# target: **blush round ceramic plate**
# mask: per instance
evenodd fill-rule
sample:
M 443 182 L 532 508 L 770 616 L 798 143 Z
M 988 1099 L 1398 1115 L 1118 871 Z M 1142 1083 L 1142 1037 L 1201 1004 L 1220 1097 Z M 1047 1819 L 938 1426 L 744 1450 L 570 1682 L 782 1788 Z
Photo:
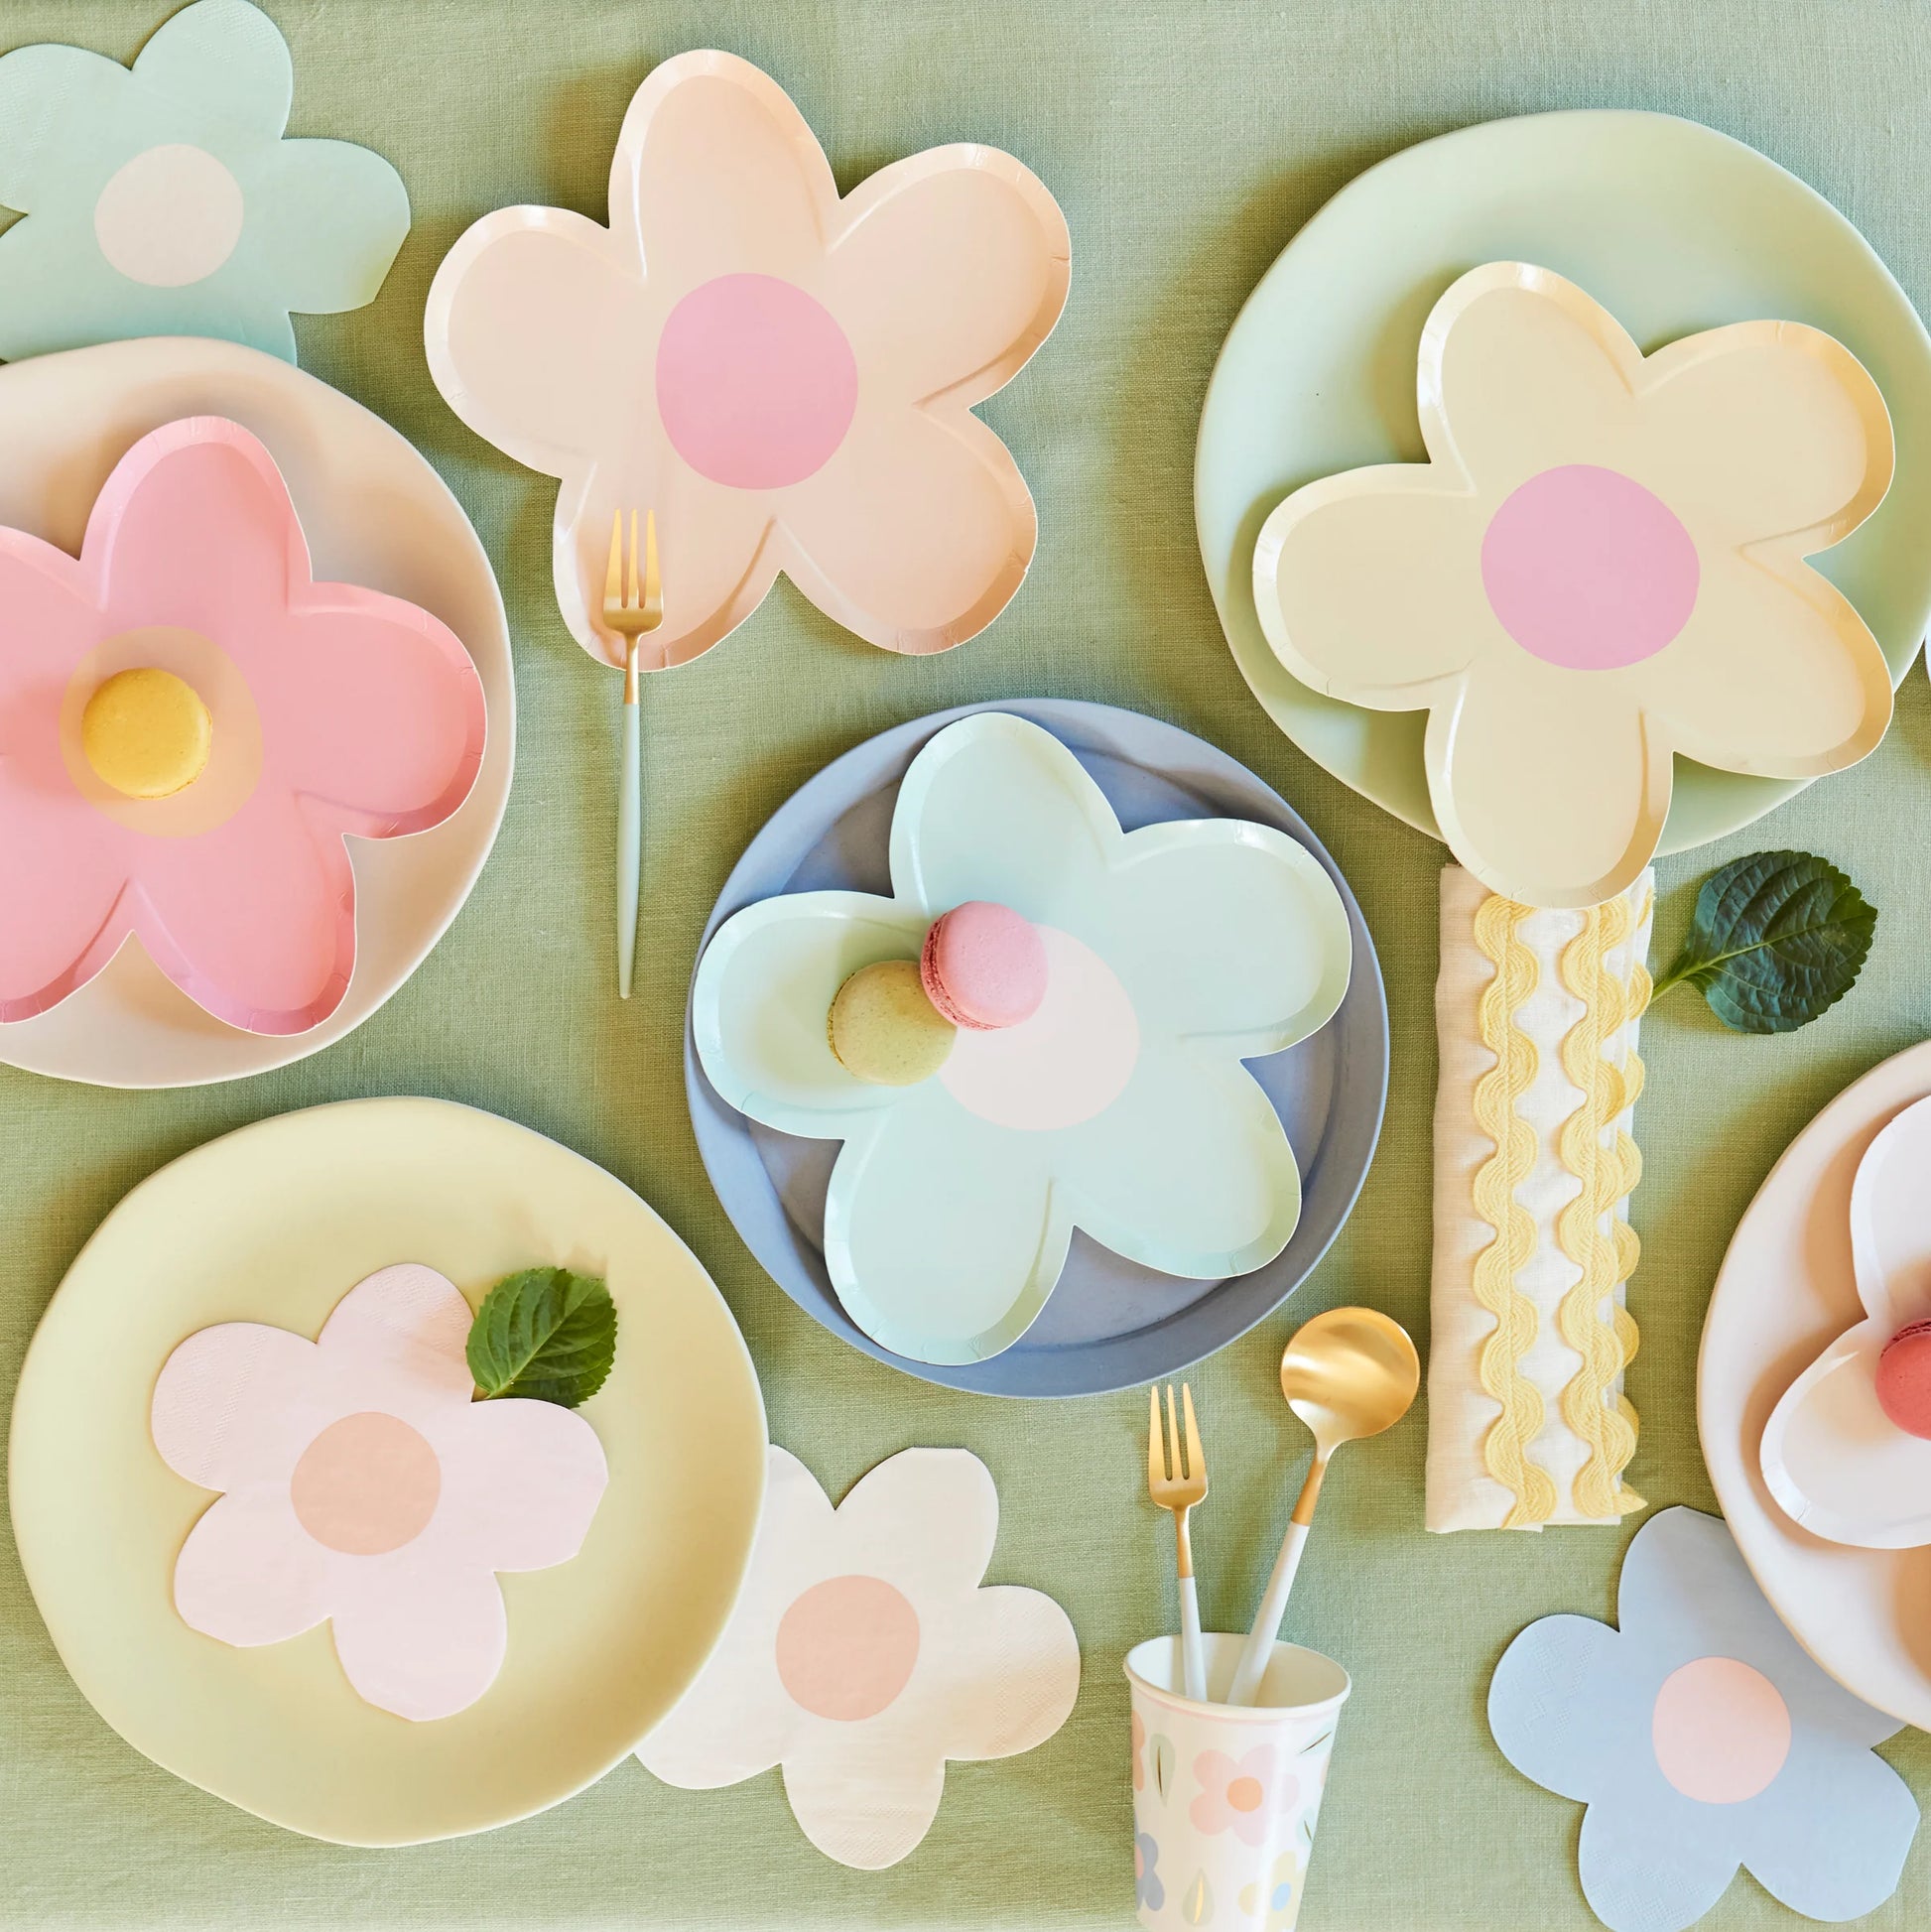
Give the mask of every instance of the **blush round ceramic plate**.
M 1920 539 L 1931 514 L 1931 338 L 1899 286 L 1854 226 L 1809 187 L 1756 151 L 1700 124 L 1651 112 L 1588 109 L 1480 123 L 1414 146 L 1364 172 L 1310 219 L 1256 286 L 1224 343 L 1204 406 L 1196 462 L 1196 524 L 1208 577 L 1232 653 L 1256 697 L 1283 731 L 1316 761 L 1405 822 L 1438 837 L 1424 762 L 1425 711 L 1371 712 L 1299 684 L 1269 647 L 1256 614 L 1251 572 L 1258 529 L 1281 499 L 1308 481 L 1369 463 L 1422 461 L 1415 358 L 1423 324 L 1438 299 L 1464 272 L 1489 261 L 1527 261 L 1571 279 L 1617 318 L 1643 350 L 1717 324 L 1765 319 L 1807 322 L 1838 338 L 1874 377 L 1893 418 L 1897 469 L 1887 500 L 1849 540 L 1813 560 L 1869 624 L 1898 683 L 1931 621 L 1931 551 Z M 1682 850 L 1749 824 L 1799 788 L 1795 783 L 1726 773 L 1680 758 L 1661 850 Z
M 508 796 L 514 749 L 514 687 L 505 613 L 485 552 L 448 486 L 401 435 L 349 398 L 275 357 L 212 339 L 159 338 L 111 343 L 0 366 L 0 521 L 74 552 L 101 484 L 134 443 L 168 422 L 196 415 L 227 417 L 260 438 L 285 478 L 313 554 L 316 579 L 354 583 L 402 597 L 442 618 L 467 650 L 481 679 L 489 725 L 480 772 L 468 800 L 439 828 L 406 837 L 348 843 L 356 882 L 356 964 L 347 993 L 326 1021 L 303 1034 L 261 1035 L 224 1024 L 175 987 L 137 945 L 125 946 L 95 979 L 46 1014 L 0 1027 L 0 1063 L 95 1085 L 128 1088 L 184 1087 L 258 1074 L 321 1050 L 358 1026 L 409 978 L 459 910 L 492 845 Z
M 1347 993 L 1332 1021 L 1296 1046 L 1246 1063 L 1284 1125 L 1302 1173 L 1301 1217 L 1276 1258 L 1249 1273 L 1216 1281 L 1184 1279 L 1120 1257 L 1079 1231 L 1043 1310 L 1019 1340 L 987 1359 L 964 1363 L 916 1362 L 886 1350 L 852 1321 L 835 1295 L 822 1250 L 825 1205 L 838 1142 L 796 1138 L 753 1123 L 722 1100 L 701 1070 L 694 1024 L 687 1020 L 686 1084 L 701 1153 L 724 1207 L 753 1253 L 792 1298 L 827 1329 L 880 1359 L 946 1385 L 1016 1396 L 1078 1395 L 1129 1386 L 1210 1354 L 1265 1318 L 1306 1278 L 1341 1228 L 1364 1178 L 1377 1139 L 1386 1088 L 1388 1041 L 1384 992 L 1372 942 L 1346 881 L 1307 826 L 1281 799 L 1235 761 L 1180 728 L 1126 710 L 1070 701 L 1026 700 L 962 708 L 905 724 L 860 745 L 811 780 L 762 829 L 729 878 L 707 929 L 699 957 L 725 920 L 748 904 L 785 894 L 837 889 L 889 894 L 888 842 L 899 787 L 919 750 L 950 723 L 977 712 L 1000 712 L 1031 721 L 1061 740 L 1097 784 L 1125 830 L 1178 820 L 1235 818 L 1277 828 L 1308 849 L 1336 883 L 1348 918 L 1353 961 Z
M 1705 1460 L 1727 1520 L 1761 1589 L 1788 1627 L 1825 1669 L 1866 1702 L 1921 1729 L 1931 1729 L 1931 1548 L 1869 1549 L 1827 1542 L 1798 1527 L 1774 1501 L 1759 1465 L 1763 1431 L 1781 1397 L 1831 1344 L 1864 1318 L 1853 1258 L 1852 1192 L 1859 1165 L 1879 1131 L 1907 1105 L 1931 1095 L 1931 1042 L 1910 1049 L 1877 1067 L 1828 1104 L 1786 1149 L 1738 1226 L 1713 1293 L 1698 1362 L 1698 1420 Z
M 633 1749 L 696 1677 L 727 1620 L 746 1566 L 761 1504 L 766 1439 L 757 1375 L 728 1310 L 699 1262 L 650 1207 L 610 1175 L 557 1143 L 486 1113 L 424 1098 L 350 1101 L 269 1119 L 197 1148 L 139 1185 L 99 1225 L 51 1302 L 22 1366 L 10 1441 L 10 1502 L 23 1569 L 61 1657 L 98 1714 L 133 1746 L 188 1781 L 286 1828 L 343 1844 L 396 1846 L 475 1832 L 531 1815 L 582 1789 Z M 150 1399 L 160 1368 L 180 1342 L 214 1322 L 256 1320 L 314 1337 L 341 1297 L 374 1270 L 408 1259 L 438 1269 L 474 1301 L 502 1275 L 530 1265 L 565 1265 L 605 1277 L 620 1314 L 612 1375 L 582 1409 L 608 1460 L 609 1483 L 579 1554 L 550 1569 L 500 1576 L 509 1628 L 508 1660 L 480 1700 L 451 1717 L 412 1723 L 362 1701 L 344 1676 L 326 1623 L 287 1641 L 244 1650 L 196 1633 L 176 1613 L 170 1586 L 177 1553 L 212 1497 L 164 1464 L 149 1434 Z

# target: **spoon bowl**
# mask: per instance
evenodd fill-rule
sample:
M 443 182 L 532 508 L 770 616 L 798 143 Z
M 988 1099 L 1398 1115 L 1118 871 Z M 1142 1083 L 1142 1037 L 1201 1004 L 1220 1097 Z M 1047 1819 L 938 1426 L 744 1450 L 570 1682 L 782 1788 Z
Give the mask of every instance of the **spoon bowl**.
M 1279 1380 L 1288 1405 L 1316 1437 L 1318 1460 L 1325 1461 L 1340 1444 L 1379 1434 L 1401 1419 L 1411 1406 L 1419 1389 L 1420 1365 L 1414 1343 L 1399 1325 L 1376 1310 L 1344 1307 L 1315 1316 L 1289 1341 L 1282 1357 Z

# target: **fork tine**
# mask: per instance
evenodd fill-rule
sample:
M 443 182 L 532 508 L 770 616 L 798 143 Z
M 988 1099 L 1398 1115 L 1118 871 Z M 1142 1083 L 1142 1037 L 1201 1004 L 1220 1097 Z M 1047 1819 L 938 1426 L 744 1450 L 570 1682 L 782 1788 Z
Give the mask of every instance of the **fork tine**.
M 1156 1494 L 1164 1486 L 1166 1480 L 1166 1463 L 1158 1387 L 1149 1388 L 1150 1406 L 1149 1443 L 1149 1488 Z
M 1206 1476 L 1204 1452 L 1198 1430 L 1190 1384 L 1183 1383 L 1182 1390 L 1189 1477 L 1197 1481 L 1204 1481 Z
M 1166 1384 L 1166 1410 L 1168 1453 L 1173 1479 L 1178 1481 L 1187 1478 L 1190 1474 L 1184 1463 L 1182 1440 L 1178 1424 L 1173 1384 Z
M 612 534 L 606 576 L 604 598 L 606 605 L 617 605 L 621 603 L 622 589 L 621 572 L 622 554 L 622 514 L 620 509 L 613 511 Z
M 662 586 L 654 509 L 646 512 L 645 533 L 645 574 L 643 598 L 645 613 L 655 621 L 662 621 Z
M 637 513 L 633 508 L 630 515 L 626 595 L 624 600 L 626 609 L 637 609 L 640 603 L 639 584 L 639 546 L 638 533 L 639 521 Z

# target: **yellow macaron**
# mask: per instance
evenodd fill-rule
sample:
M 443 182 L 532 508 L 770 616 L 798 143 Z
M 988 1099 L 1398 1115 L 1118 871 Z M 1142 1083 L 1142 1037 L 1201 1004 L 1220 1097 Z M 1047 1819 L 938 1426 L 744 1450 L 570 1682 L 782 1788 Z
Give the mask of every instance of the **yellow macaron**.
M 89 697 L 81 717 L 81 748 L 89 766 L 102 782 L 128 798 L 153 800 L 172 796 L 194 782 L 206 768 L 211 750 L 212 720 L 207 708 L 193 688 L 174 673 L 155 666 L 123 670 L 104 681 Z
M 829 1012 L 829 1038 L 835 1056 L 851 1076 L 869 1084 L 901 1088 L 922 1082 L 941 1070 L 951 1052 L 957 1032 L 953 1024 L 937 1011 L 925 990 L 917 961 L 895 960 L 870 965 L 849 976 L 841 985 Z

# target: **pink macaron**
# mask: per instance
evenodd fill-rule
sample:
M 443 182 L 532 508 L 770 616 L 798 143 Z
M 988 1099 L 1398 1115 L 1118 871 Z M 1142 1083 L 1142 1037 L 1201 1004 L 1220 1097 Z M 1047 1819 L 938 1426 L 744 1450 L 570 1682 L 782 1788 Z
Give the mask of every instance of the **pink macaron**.
M 990 1030 L 1013 1026 L 1031 1017 L 1041 1005 L 1047 991 L 1048 966 L 1044 944 L 1038 930 L 1018 912 L 994 902 L 972 901 L 958 906 L 935 921 L 926 935 L 920 965 L 922 981 L 928 997 L 941 1014 L 962 1029 Z
M 1910 1324 L 1893 1336 L 1881 1352 L 1875 1375 L 1876 1395 L 1884 1414 L 1899 1429 L 1918 1438 L 1931 1439 L 1931 1319 Z

